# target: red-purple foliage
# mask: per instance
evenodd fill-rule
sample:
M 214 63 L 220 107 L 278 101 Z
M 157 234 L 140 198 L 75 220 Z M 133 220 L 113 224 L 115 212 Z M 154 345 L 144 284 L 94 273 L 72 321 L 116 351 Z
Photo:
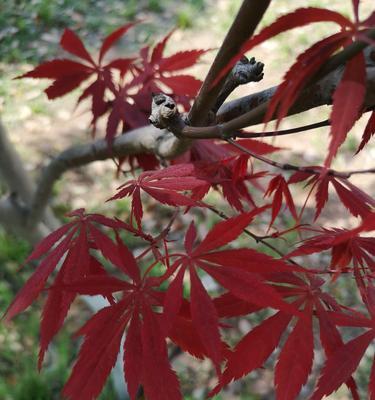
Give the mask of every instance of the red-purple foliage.
M 73 220 L 49 235 L 37 245 L 24 264 L 39 260 L 40 264 L 10 305 L 5 316 L 8 321 L 25 310 L 45 290 L 47 297 L 41 321 L 39 368 L 51 340 L 62 327 L 71 305 L 77 295 L 103 295 L 109 304 L 90 318 L 76 334 L 84 338 L 77 360 L 63 391 L 65 398 L 88 400 L 98 397 L 116 361 L 124 334 L 124 369 L 130 397 L 134 400 L 141 386 L 148 400 L 182 400 L 178 378 L 168 359 L 167 345 L 171 342 L 198 359 L 210 358 L 217 374 L 217 385 L 211 389 L 211 395 L 218 393 L 229 383 L 261 367 L 279 347 L 274 378 L 276 400 L 295 400 L 312 372 L 315 350 L 319 347 L 313 333 L 318 332 L 325 360 L 310 399 L 319 400 L 346 384 L 355 400 L 359 398 L 353 376 L 364 354 L 375 338 L 375 239 L 369 236 L 375 229 L 375 200 L 350 182 L 350 175 L 337 174 L 330 166 L 349 131 L 364 111 L 363 105 L 366 87 L 366 64 L 361 51 L 347 61 L 340 81 L 333 95 L 330 135 L 324 166 L 302 167 L 289 177 L 266 169 L 255 171 L 254 158 L 230 145 L 208 140 L 197 140 L 186 153 L 163 169 L 152 155 L 137 155 L 138 166 L 151 168 L 125 182 L 111 200 L 131 197 L 131 209 L 128 222 L 78 210 L 68 214 Z M 110 146 L 116 135 L 146 125 L 150 111 L 151 93 L 170 89 L 170 94 L 187 110 L 198 92 L 202 81 L 179 72 L 194 65 L 207 50 L 189 50 L 165 56 L 165 47 L 172 31 L 152 48 L 144 46 L 137 56 L 103 62 L 107 51 L 135 24 L 130 22 L 105 38 L 96 59 L 89 54 L 81 40 L 70 30 L 65 30 L 60 43 L 63 49 L 81 60 L 60 59 L 45 62 L 21 77 L 50 79 L 54 81 L 45 91 L 49 99 L 65 95 L 86 83 L 77 103 L 91 97 L 92 126 L 95 130 L 98 119 L 107 114 L 106 138 Z M 318 8 L 302 8 L 283 16 L 247 41 L 217 78 L 217 83 L 244 53 L 280 33 L 317 22 L 334 22 L 338 27 L 338 32 L 316 43 L 300 55 L 284 77 L 268 107 L 266 121 L 276 116 L 278 123 L 285 117 L 301 91 L 334 53 L 362 38 L 375 22 L 374 14 L 361 23 L 358 18 L 359 1 L 353 0 L 354 22 L 337 12 Z M 193 207 L 215 211 L 225 219 L 215 225 L 201 238 L 193 221 L 184 233 L 177 230 L 170 237 L 173 221 L 155 237 L 143 227 L 144 194 L 158 203 L 190 212 Z M 359 221 L 355 229 L 307 227 L 302 222 L 304 205 L 300 211 L 294 197 L 294 185 L 304 181 L 308 199 L 314 190 L 316 206 L 314 224 L 326 205 L 331 186 L 340 201 L 337 206 L 347 210 Z M 314 233 L 286 255 L 271 256 L 247 246 L 250 236 L 263 242 L 291 231 Z M 363 307 L 359 312 L 342 304 L 330 293 L 329 282 L 345 275 L 355 280 Z M 267 316 L 231 347 L 226 341 L 227 319 L 260 312 Z M 297 226 L 283 232 L 263 237 L 248 231 L 255 218 L 267 217 L 264 227 L 276 226 L 287 208 Z M 277 147 L 250 138 L 236 142 L 254 154 L 262 156 L 279 151 Z M 236 214 L 229 217 L 214 208 L 205 195 L 212 189 L 219 191 Z M 125 234 L 135 236 L 148 247 L 135 258 L 124 240 Z M 332 259 L 315 270 L 309 264 L 308 255 L 329 251 Z M 357 151 L 363 150 L 375 131 L 375 115 L 373 110 Z M 361 329 L 357 337 L 344 341 L 345 326 Z M 375 399 L 375 366 L 373 366 L 368 391 L 370 398 Z M 246 246 L 231 243 L 246 233 Z M 213 295 L 206 282 L 214 282 L 218 295 Z

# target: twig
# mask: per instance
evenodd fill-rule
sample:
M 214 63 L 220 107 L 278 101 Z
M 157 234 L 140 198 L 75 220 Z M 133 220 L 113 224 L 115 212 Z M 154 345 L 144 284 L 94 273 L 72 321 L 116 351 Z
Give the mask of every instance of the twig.
M 316 129 L 322 127 L 329 126 L 331 122 L 327 119 L 316 123 L 311 124 L 293 128 L 282 130 L 271 131 L 257 132 L 236 132 L 233 136 L 240 138 L 252 138 L 273 137 L 280 136 L 297 133 L 304 132 L 310 130 Z
M 288 170 L 299 171 L 311 174 L 320 175 L 322 171 L 322 168 L 317 169 L 310 167 L 303 167 L 290 164 L 286 163 L 280 163 L 267 158 L 261 155 L 257 154 L 253 152 L 236 142 L 232 139 L 228 138 L 226 141 L 242 151 L 247 154 L 263 162 L 280 169 L 284 170 Z M 373 169 L 359 170 L 344 172 L 337 171 L 330 169 L 328 171 L 328 175 L 329 175 L 341 178 L 349 178 L 352 174 L 367 173 L 375 173 L 375 168 L 371 168 Z
M 238 86 L 246 84 L 252 82 L 258 82 L 263 79 L 264 74 L 263 72 L 264 64 L 261 62 L 257 62 L 253 56 L 250 60 L 244 55 L 235 65 L 232 70 L 230 74 L 229 74 L 212 110 L 213 113 L 216 114 L 218 110 L 224 102 L 229 96 Z

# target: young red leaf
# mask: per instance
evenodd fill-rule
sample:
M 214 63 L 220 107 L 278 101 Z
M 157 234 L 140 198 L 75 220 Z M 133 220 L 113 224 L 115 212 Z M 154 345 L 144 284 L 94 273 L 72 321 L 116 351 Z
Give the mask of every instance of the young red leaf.
M 92 72 L 91 68 L 85 65 L 78 62 L 67 59 L 57 59 L 45 62 L 41 64 L 32 70 L 24 74 L 17 77 L 16 79 L 25 78 L 36 78 L 57 79 L 61 79 L 67 76 L 72 76 L 84 73 L 88 74 Z
M 194 222 L 192 220 L 191 224 L 190 224 L 185 237 L 184 246 L 186 250 L 187 254 L 188 254 L 192 253 L 193 249 L 194 241 L 195 243 L 197 233 L 196 230 Z
M 248 315 L 255 312 L 260 310 L 264 307 L 250 303 L 236 297 L 229 292 L 227 292 L 216 298 L 213 301 L 218 314 L 219 318 L 228 318 L 237 316 Z
M 190 97 L 195 97 L 202 84 L 200 80 L 188 75 L 175 75 L 173 76 L 161 76 L 159 79 L 160 81 L 171 89 L 172 89 L 173 93 L 176 93 L 180 95 L 186 95 Z
M 340 32 L 317 42 L 297 57 L 296 61 L 290 68 L 283 77 L 283 82 L 277 88 L 268 107 L 266 115 L 264 119 L 267 122 L 271 120 L 277 110 L 277 127 L 283 118 L 287 115 L 288 111 L 298 97 L 305 84 L 327 59 L 339 48 L 347 42 L 347 32 Z
M 134 61 L 136 59 L 132 58 L 123 58 L 119 59 L 116 59 L 108 63 L 106 66 L 107 69 L 116 69 L 120 71 L 121 76 L 123 76 L 125 75 L 128 70 L 129 72 L 130 67 Z
M 17 294 L 15 298 L 8 308 L 5 314 L 5 319 L 9 321 L 16 315 L 25 310 L 36 299 L 43 288 L 49 276 L 55 268 L 57 263 L 63 256 L 68 249 L 71 240 L 73 236 L 73 232 L 70 232 L 56 247 L 39 265 L 34 273 Z
M 260 155 L 269 154 L 278 151 L 283 149 L 272 145 L 266 142 L 262 142 L 261 140 L 251 139 L 240 139 L 235 141 L 242 146 L 255 153 Z M 224 148 L 230 152 L 236 154 L 243 154 L 243 151 L 234 147 L 233 145 L 229 144 L 224 144 L 220 147 Z M 246 134 L 248 132 L 244 131 L 242 132 Z
M 271 221 L 269 226 L 270 228 L 273 224 L 281 209 L 283 196 L 285 198 L 285 202 L 291 213 L 294 219 L 296 220 L 298 219 L 293 199 L 291 194 L 287 183 L 282 175 L 276 175 L 270 182 L 266 192 L 264 196 L 271 196 L 274 192 L 274 196 L 272 204 L 272 212 Z
M 176 71 L 188 68 L 196 64 L 200 57 L 208 51 L 206 50 L 190 50 L 178 52 L 171 56 L 162 59 L 159 63 L 160 68 L 164 71 Z
M 84 81 L 90 76 L 91 72 L 88 73 L 84 72 L 73 75 L 68 75 L 60 79 L 55 80 L 45 91 L 49 100 L 54 99 L 62 96 L 70 92 L 75 89 Z
M 270 307 L 292 314 L 298 314 L 298 312 L 294 306 L 283 301 L 281 295 L 259 275 L 254 273 L 250 273 L 240 268 L 216 266 L 211 266 L 200 262 L 199 265 L 204 271 L 215 279 L 221 285 L 229 291 L 235 296 L 245 301 L 264 307 Z
M 172 328 L 169 334 L 169 338 L 178 346 L 184 351 L 199 359 L 203 359 L 208 356 L 207 352 L 199 336 L 198 337 L 198 332 L 192 322 L 191 317 L 189 318 L 182 316 L 178 315 L 175 320 Z
M 26 264 L 33 260 L 36 260 L 40 258 L 50 251 L 53 246 L 60 241 L 60 239 L 74 226 L 74 221 L 69 223 L 65 224 L 45 237 L 42 241 L 37 244 L 31 254 L 27 258 L 23 264 Z
M 53 289 L 49 291 L 47 300 L 43 309 L 40 327 L 40 347 L 38 364 L 38 368 L 41 368 L 44 356 L 49 344 L 55 335 L 60 329 L 64 321 L 70 307 L 76 295 L 75 293 L 67 293 L 58 289 Z M 55 285 L 72 282 L 75 277 L 89 272 L 89 266 L 90 262 L 88 245 L 82 228 L 74 243 L 71 247 L 55 280 Z M 72 269 L 75 270 L 73 276 Z
M 316 301 L 315 303 L 317 318 L 318 316 L 320 331 L 320 340 L 327 358 L 339 347 L 343 345 L 343 342 L 340 334 L 334 323 L 327 312 L 324 309 L 320 301 Z M 360 400 L 358 393 L 356 384 L 353 378 L 351 376 L 346 383 L 347 386 L 351 392 L 354 400 Z
M 318 235 L 312 237 L 305 240 L 301 246 L 284 257 L 286 258 L 317 253 L 327 250 L 332 249 L 332 253 L 331 268 L 338 268 L 342 269 L 349 265 L 351 262 L 365 269 L 367 264 L 369 268 L 374 269 L 375 265 L 366 254 L 375 255 L 375 238 L 358 236 L 363 228 L 363 223 L 357 227 L 351 230 L 337 229 L 324 229 L 320 231 Z
M 146 192 L 160 202 L 164 204 L 175 206 L 196 206 L 200 204 L 183 194 L 178 193 L 181 191 L 191 190 L 205 184 L 205 182 L 195 177 L 195 170 L 193 164 L 181 164 L 165 168 L 161 170 L 151 171 L 147 171 L 139 175 L 138 180 L 131 180 L 127 182 L 119 188 L 119 192 L 109 200 L 118 199 L 129 196 L 133 196 L 132 203 L 132 216 L 135 216 L 138 226 L 140 226 L 143 213 L 142 203 L 140 196 L 140 189 Z
M 166 44 L 172 35 L 175 31 L 173 28 L 163 39 L 162 39 L 155 45 L 151 56 L 151 64 L 155 64 L 159 63 L 162 58 L 165 48 Z
M 176 317 L 180 310 L 182 302 L 183 296 L 183 280 L 185 272 L 185 268 L 181 268 L 178 272 L 176 276 L 170 284 L 165 294 L 163 312 L 164 321 L 163 322 L 163 328 L 167 336 L 170 331 L 176 318 Z

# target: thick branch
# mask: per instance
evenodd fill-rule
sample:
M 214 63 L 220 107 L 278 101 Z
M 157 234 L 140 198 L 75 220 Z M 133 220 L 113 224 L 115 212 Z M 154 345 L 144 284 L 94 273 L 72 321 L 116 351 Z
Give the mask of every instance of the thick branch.
M 227 64 L 239 51 L 242 46 L 253 34 L 264 13 L 272 0 L 244 0 L 240 9 L 230 29 L 227 34 L 202 86 L 189 114 L 190 123 L 194 126 L 199 125 L 206 124 L 208 115 L 211 109 L 213 109 L 219 94 L 226 80 L 226 76 L 214 87 L 211 86 L 219 74 Z
M 98 140 L 92 143 L 79 146 L 74 146 L 67 149 L 51 160 L 49 164 L 45 167 L 40 177 L 38 186 L 32 200 L 28 222 L 30 226 L 40 219 L 44 209 L 47 205 L 52 192 L 53 185 L 60 177 L 63 173 L 72 168 L 79 167 L 90 163 L 94 161 L 109 159 L 115 157 L 123 157 L 129 155 L 135 155 L 145 153 L 152 153 L 159 157 L 167 159 L 174 158 L 185 151 L 190 146 L 191 140 L 187 139 L 178 140 L 173 134 L 166 131 L 158 129 L 152 126 L 147 126 L 129 132 L 115 139 L 112 148 L 108 148 L 108 144 L 105 139 Z
M 26 204 L 29 202 L 32 196 L 34 189 L 33 185 L 26 171 L 23 166 L 23 163 L 8 138 L 5 128 L 0 119 L 0 175 L 6 183 L 10 191 L 17 194 L 22 201 Z

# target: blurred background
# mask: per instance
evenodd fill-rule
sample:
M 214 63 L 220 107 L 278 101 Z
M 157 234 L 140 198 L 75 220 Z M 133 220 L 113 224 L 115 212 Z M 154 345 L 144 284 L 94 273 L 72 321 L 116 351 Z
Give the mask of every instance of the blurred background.
M 0 0 L 0 114 L 12 141 L 31 174 L 36 176 L 47 160 L 69 146 L 90 141 L 88 129 L 90 118 L 84 106 L 75 111 L 76 92 L 49 103 L 43 91 L 47 83 L 39 80 L 12 80 L 17 76 L 31 69 L 42 61 L 64 56 L 57 43 L 66 26 L 78 33 L 90 51 L 94 52 L 99 48 L 102 38 L 121 25 L 135 19 L 142 19 L 143 23 L 131 30 L 113 51 L 113 55 L 129 56 L 145 44 L 154 43 L 175 27 L 179 28 L 169 42 L 167 53 L 171 54 L 183 49 L 219 47 L 241 2 L 237 0 L 80 0 Z M 60 399 L 60 391 L 69 374 L 78 346 L 70 337 L 87 319 L 91 312 L 83 302 L 76 302 L 64 328 L 56 338 L 50 349 L 43 371 L 39 374 L 36 369 L 41 301 L 8 326 L 0 325 L 0 400 L 41 400 Z M 62 222 L 67 211 L 80 207 L 126 218 L 129 208 L 127 201 L 103 204 L 124 178 L 115 178 L 113 161 L 106 161 L 69 171 L 55 186 L 53 209 Z M 232 96 L 245 95 L 277 84 L 297 55 L 310 45 L 336 29 L 333 25 L 317 24 L 311 27 L 286 33 L 256 48 L 251 55 L 265 64 L 265 79 L 255 87 L 253 83 L 239 89 Z M 17 270 L 30 251 L 30 245 L 0 228 L 0 313 L 4 311 L 28 277 L 30 269 Z M 279 156 L 297 165 L 318 165 L 324 157 L 329 132 L 323 128 L 302 134 L 269 140 L 272 144 L 289 149 Z M 209 386 L 213 386 L 215 378 L 209 361 L 198 363 L 188 356 L 175 356 L 174 365 L 180 376 L 185 399 L 203 399 Z M 240 399 L 244 400 L 273 399 L 272 384 L 272 358 L 263 369 L 232 385 L 216 399 Z M 356 125 L 334 163 L 334 168 L 341 170 L 372 167 L 375 156 L 375 149 L 373 145 L 354 158 L 366 121 L 366 117 Z M 351 0 L 298 1 L 278 0 L 273 2 L 262 22 L 263 27 L 295 7 L 310 6 L 328 7 L 352 16 Z M 355 222 L 343 208 L 331 201 L 318 222 L 326 226 L 350 227 Z M 287 128 L 323 120 L 330 114 L 327 106 L 287 119 L 281 128 Z M 339 299 L 349 306 L 356 304 L 353 282 L 340 278 L 331 288 Z M 149 229 L 154 230 L 165 225 L 171 215 L 169 211 L 150 204 L 148 208 Z M 261 320 L 262 314 L 235 323 L 231 338 L 233 342 Z M 366 392 L 365 382 L 369 374 L 371 354 L 364 359 L 357 378 L 364 396 Z M 216 51 L 210 51 L 193 71 L 198 78 L 203 79 Z M 374 195 L 374 179 L 357 175 L 352 182 L 368 193 Z M 109 380 L 100 399 L 121 399 L 115 388 L 113 380 Z M 278 241 L 277 246 L 285 252 L 299 239 L 292 234 L 284 241 Z M 280 230 L 293 226 L 292 218 L 284 214 L 278 224 Z M 374 8 L 373 0 L 363 0 L 361 13 L 365 16 Z M 227 206 L 216 193 L 212 193 L 210 200 L 215 201 L 219 209 L 227 210 Z M 342 389 L 330 399 L 349 399 L 346 387 Z M 216 221 L 216 216 L 210 216 L 209 223 L 200 227 L 202 236 Z M 302 206 L 305 199 L 303 190 L 295 195 L 297 205 Z M 327 263 L 329 256 L 321 258 L 311 258 L 312 264 Z M 141 244 L 129 237 L 127 242 L 136 251 Z M 300 399 L 305 399 L 315 379 L 311 379 Z M 255 228 L 262 232 L 268 228 L 266 224 Z M 0 195 L 6 192 L 0 180 Z M 316 353 L 316 360 L 322 360 L 322 354 Z M 205 217 L 197 212 L 198 222 Z M 161 220 L 154 221 L 155 211 Z

